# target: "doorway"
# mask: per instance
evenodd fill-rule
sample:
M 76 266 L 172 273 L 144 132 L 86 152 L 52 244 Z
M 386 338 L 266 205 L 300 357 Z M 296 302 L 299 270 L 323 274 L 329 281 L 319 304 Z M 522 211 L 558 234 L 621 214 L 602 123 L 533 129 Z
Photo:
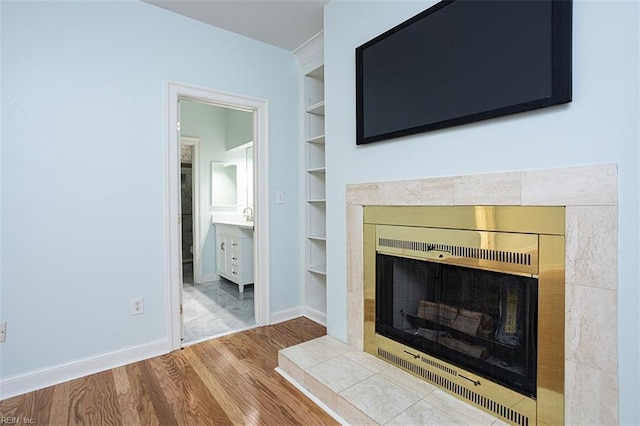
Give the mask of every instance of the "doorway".
M 193 319 L 193 312 L 186 316 L 186 304 L 206 304 L 208 300 L 194 301 L 194 295 L 207 297 L 209 302 L 218 297 L 233 295 L 239 300 L 250 300 L 248 289 L 253 289 L 254 307 L 253 325 L 257 326 L 269 324 L 269 281 L 268 266 L 269 262 L 268 245 L 268 157 L 267 102 L 263 100 L 198 88 L 170 82 L 168 86 L 168 104 L 167 211 L 169 233 L 168 244 L 168 307 L 170 322 L 169 327 L 172 350 L 182 347 L 183 324 Z M 197 139 L 200 135 L 188 135 L 181 131 L 182 121 L 180 103 L 185 101 L 206 105 L 228 110 L 249 112 L 253 122 L 251 150 L 244 154 L 250 167 L 246 169 L 245 180 L 251 180 L 251 194 L 247 191 L 235 206 L 225 206 L 226 213 L 233 213 L 251 205 L 254 218 L 253 227 L 253 259 L 252 264 L 254 283 L 241 294 L 237 285 L 220 280 L 216 272 L 215 255 L 207 254 L 207 248 L 215 248 L 215 228 L 212 224 L 212 216 L 222 211 L 212 205 L 211 187 L 205 188 L 206 183 L 211 181 L 210 168 L 202 165 L 209 160 L 202 153 L 206 151 L 204 138 L 200 137 L 200 177 L 194 176 L 193 181 L 200 184 L 200 196 L 193 196 L 201 202 L 199 207 L 194 204 L 193 223 L 200 223 L 201 229 L 199 233 L 200 241 L 196 242 L 197 232 L 194 225 L 193 238 L 193 252 L 200 254 L 200 266 L 196 261 L 198 256 L 194 256 L 193 273 L 190 294 L 183 293 L 183 279 L 190 265 L 181 263 L 186 257 L 182 246 L 183 238 L 181 231 L 181 194 L 182 184 L 181 161 L 181 138 L 187 136 Z M 206 337 L 215 337 L 226 333 L 212 328 L 212 335 Z M 187 344 L 195 342 L 192 333 L 188 340 Z M 218 305 L 228 305 L 228 301 L 219 300 Z M 208 285 L 198 288 L 203 282 Z M 208 321 L 202 320 L 200 326 Z
M 181 210 L 183 283 L 182 288 L 183 331 L 182 345 L 188 345 L 219 336 L 255 327 L 255 314 L 253 281 L 253 213 L 254 202 L 253 197 L 253 164 L 250 153 L 253 149 L 253 112 L 186 98 L 179 98 L 181 154 Z M 242 231 L 243 238 L 228 238 L 222 228 L 232 233 Z M 201 191 L 195 191 L 193 183 L 199 183 Z M 199 155 L 194 155 L 193 147 L 199 149 Z M 239 225 L 230 227 L 229 223 Z M 243 250 L 237 248 L 242 244 Z

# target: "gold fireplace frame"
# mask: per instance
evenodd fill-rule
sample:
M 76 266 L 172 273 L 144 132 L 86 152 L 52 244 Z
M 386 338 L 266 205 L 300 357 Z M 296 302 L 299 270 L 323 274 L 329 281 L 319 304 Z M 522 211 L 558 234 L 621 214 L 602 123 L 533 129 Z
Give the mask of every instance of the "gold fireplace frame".
M 515 206 L 364 206 L 364 350 L 399 367 L 465 401 L 509 423 L 522 426 L 564 424 L 565 236 L 565 207 Z M 538 312 L 537 397 L 532 399 L 439 359 L 403 345 L 375 333 L 375 297 L 376 253 L 380 251 L 401 256 L 496 271 L 501 259 L 484 253 L 516 253 L 512 273 L 538 278 Z M 433 242 L 469 248 L 477 254 L 475 259 L 467 259 L 444 250 L 421 250 L 421 241 Z M 379 243 L 397 240 L 411 243 Z M 526 261 L 520 262 L 520 254 L 526 255 Z

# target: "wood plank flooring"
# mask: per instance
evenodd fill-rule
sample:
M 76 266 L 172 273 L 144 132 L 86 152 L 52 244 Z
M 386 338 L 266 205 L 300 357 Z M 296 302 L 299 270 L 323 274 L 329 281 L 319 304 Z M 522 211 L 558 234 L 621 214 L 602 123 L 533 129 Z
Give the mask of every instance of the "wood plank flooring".
M 30 419 L 32 424 L 57 426 L 70 425 L 268 425 L 335 425 L 335 421 L 273 370 L 277 365 L 277 354 L 280 349 L 325 335 L 325 328 L 305 318 L 299 318 L 271 326 L 258 328 L 194 345 L 166 355 L 120 367 L 5 400 L 0 402 L 0 417 L 18 417 L 21 425 Z

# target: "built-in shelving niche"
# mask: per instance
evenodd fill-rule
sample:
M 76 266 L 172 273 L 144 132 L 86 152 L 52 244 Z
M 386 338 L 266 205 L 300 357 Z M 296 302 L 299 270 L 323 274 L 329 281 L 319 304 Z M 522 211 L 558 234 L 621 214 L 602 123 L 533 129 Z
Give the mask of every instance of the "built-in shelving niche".
M 306 220 L 305 294 L 305 313 L 315 320 L 326 323 L 326 287 L 327 283 L 326 262 L 327 257 L 326 238 L 326 190 L 325 133 L 324 67 L 321 65 L 304 74 L 305 130 L 305 146 L 306 160 L 305 174 Z

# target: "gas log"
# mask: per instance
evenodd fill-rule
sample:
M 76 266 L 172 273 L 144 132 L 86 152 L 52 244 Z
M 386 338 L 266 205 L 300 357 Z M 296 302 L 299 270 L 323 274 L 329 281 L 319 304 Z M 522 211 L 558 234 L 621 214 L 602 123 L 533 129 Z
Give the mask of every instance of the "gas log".
M 444 304 L 439 304 L 428 301 L 421 300 L 419 304 L 417 317 L 424 319 L 443 325 L 474 337 L 479 337 L 486 336 L 493 328 L 493 321 L 492 317 L 484 313 L 472 311 L 462 308 L 455 307 Z

